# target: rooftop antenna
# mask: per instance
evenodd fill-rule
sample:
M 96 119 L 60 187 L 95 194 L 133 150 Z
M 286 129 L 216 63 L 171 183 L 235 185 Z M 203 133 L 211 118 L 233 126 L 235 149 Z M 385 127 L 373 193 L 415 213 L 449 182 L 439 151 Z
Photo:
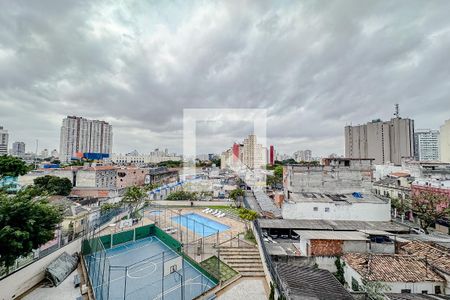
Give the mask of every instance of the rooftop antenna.
M 399 119 L 399 104 L 395 104 L 394 108 L 395 107 L 394 117 L 395 115 L 397 119 L 398 117 Z

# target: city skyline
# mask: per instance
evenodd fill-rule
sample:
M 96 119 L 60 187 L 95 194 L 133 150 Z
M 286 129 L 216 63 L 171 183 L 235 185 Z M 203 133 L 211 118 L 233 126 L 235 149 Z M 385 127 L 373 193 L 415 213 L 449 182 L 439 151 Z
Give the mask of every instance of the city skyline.
M 447 53 L 450 20 L 444 15 L 450 8 L 450 4 L 417 1 L 387 5 L 383 2 L 366 3 L 351 1 L 344 3 L 329 1 L 270 5 L 266 3 L 248 2 L 239 6 L 224 2 L 204 3 L 191 2 L 180 4 L 135 2 L 124 5 L 100 2 L 93 3 L 77 2 L 66 5 L 45 2 L 37 4 L 8 3 L 4 8 L 0 38 L 5 42 L 0 49 L 0 66 L 4 71 L 0 87 L 0 123 L 10 131 L 10 141 L 23 141 L 33 149 L 37 138 L 44 148 L 58 149 L 60 120 L 67 115 L 78 115 L 91 119 L 101 119 L 113 124 L 115 131 L 114 149 L 119 153 L 136 149 L 142 152 L 162 145 L 181 153 L 182 121 L 183 108 L 265 108 L 268 112 L 268 143 L 276 145 L 281 152 L 292 153 L 299 149 L 310 149 L 318 155 L 344 152 L 343 126 L 379 118 L 388 119 L 392 116 L 394 103 L 400 103 L 400 116 L 415 119 L 417 128 L 438 129 L 449 116 L 444 108 L 450 95 L 445 83 L 449 81 Z M 203 141 L 199 140 L 201 152 L 218 152 L 230 143 L 248 134 L 250 125 L 236 124 L 220 129 L 204 129 Z M 219 131 L 213 143 L 209 143 L 208 136 Z

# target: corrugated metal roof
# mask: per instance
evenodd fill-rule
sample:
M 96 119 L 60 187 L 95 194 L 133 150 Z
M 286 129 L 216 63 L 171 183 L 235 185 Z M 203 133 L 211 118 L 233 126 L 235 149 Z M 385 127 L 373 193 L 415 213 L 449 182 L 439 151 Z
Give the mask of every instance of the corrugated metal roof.
M 316 239 L 323 240 L 337 240 L 358 241 L 365 241 L 368 239 L 366 234 L 358 231 L 325 231 L 303 230 L 294 230 L 294 232 L 300 235 L 300 239 L 305 239 L 312 240 Z
M 289 264 L 281 263 L 276 263 L 276 269 L 281 279 L 283 285 L 288 294 L 288 299 L 314 299 L 323 300 L 327 299 L 342 300 L 350 300 L 354 299 L 351 295 L 337 280 L 329 271 L 319 269 L 310 267 L 301 267 Z
M 363 221 L 344 221 L 322 220 L 305 220 L 283 219 L 259 219 L 260 226 L 263 228 L 294 229 L 317 230 L 345 230 L 349 231 L 366 230 L 379 230 L 391 232 L 409 232 L 409 227 L 399 224 L 387 221 L 386 222 L 380 221 L 365 222 Z
M 277 218 L 281 218 L 281 209 L 276 206 L 275 205 L 272 199 L 264 192 L 259 190 L 255 190 L 254 193 L 256 200 L 261 208 L 262 211 L 268 212 L 272 214 Z

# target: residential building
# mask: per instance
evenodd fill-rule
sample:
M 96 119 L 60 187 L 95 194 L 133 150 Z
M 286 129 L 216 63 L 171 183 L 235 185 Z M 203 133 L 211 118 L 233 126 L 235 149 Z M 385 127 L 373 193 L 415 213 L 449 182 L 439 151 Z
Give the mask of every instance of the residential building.
M 3 155 L 7 155 L 8 153 L 8 141 L 9 135 L 7 130 L 2 126 L 0 126 L 0 156 Z
M 299 245 L 299 249 L 302 256 L 313 256 L 336 257 L 348 253 L 387 253 L 394 254 L 395 250 L 394 235 L 381 231 L 333 231 L 311 230 L 296 230 L 294 231 L 300 238 Z
M 395 172 L 390 174 L 384 178 L 374 182 L 373 186 L 373 190 L 375 194 L 390 198 L 403 199 L 410 199 L 411 193 L 411 187 L 412 179 L 409 173 L 403 172 Z
M 408 118 L 395 117 L 389 121 L 382 121 L 378 119 L 363 125 L 349 126 L 345 126 L 345 156 L 349 158 L 373 158 L 375 164 L 383 164 L 387 162 L 391 162 L 397 165 L 401 165 L 402 157 L 414 157 L 414 121 Z
M 382 199 L 370 193 L 362 193 L 356 192 L 348 194 L 341 193 L 337 194 L 304 192 L 298 193 L 291 193 L 282 205 L 282 218 L 287 219 L 331 220 L 376 221 L 390 221 L 391 217 L 391 207 L 389 199 Z
M 300 151 L 296 151 L 293 155 L 294 160 L 298 162 L 308 162 L 312 160 L 312 151 L 310 150 L 298 150 Z
M 414 156 L 415 160 L 422 161 L 439 161 L 439 130 L 423 129 L 419 129 L 414 131 Z
M 446 284 L 445 289 L 441 289 L 440 293 L 447 295 L 450 295 L 450 253 L 449 249 L 435 244 L 431 244 L 419 241 L 413 241 L 408 243 L 401 245 L 398 252 L 404 255 L 409 255 L 420 259 L 433 269 L 433 271 L 437 273 L 445 279 Z M 434 294 L 439 294 L 437 290 L 434 290 Z
M 269 156 L 269 163 L 270 165 L 274 165 L 275 156 L 275 152 L 274 147 L 273 145 L 270 145 Z
M 388 293 L 439 294 L 445 293 L 446 280 L 428 263 L 427 258 L 418 257 L 415 255 L 404 255 L 357 253 L 347 253 L 342 256 L 342 261 L 345 262 L 344 269 L 344 276 L 347 283 L 353 291 L 360 291 L 362 286 L 370 282 L 377 282 L 386 285 L 389 289 Z
M 69 116 L 67 118 L 63 119 L 60 137 L 60 160 L 63 162 L 67 162 L 78 153 L 100 153 L 111 154 L 112 150 L 112 126 L 108 123 L 104 121 L 94 120 L 89 120 L 81 117 Z
M 257 143 L 257 139 L 256 135 L 251 134 L 244 140 L 243 145 L 243 164 L 250 169 L 260 168 L 265 166 L 267 163 L 266 148 L 261 145 Z
M 450 163 L 430 161 L 424 161 L 404 160 L 402 163 L 402 170 L 409 172 L 411 175 L 411 177 L 418 178 L 428 178 L 442 180 L 450 180 Z
M 223 152 L 221 156 L 221 168 L 232 167 L 239 168 L 244 166 L 252 170 L 260 168 L 265 167 L 268 162 L 268 152 L 266 148 L 262 145 L 257 143 L 257 139 L 256 135 L 249 135 L 243 142 L 242 144 L 238 143 L 234 143 L 232 147 Z
M 12 146 L 11 156 L 12 155 L 20 157 L 23 157 L 25 154 L 25 143 L 23 142 L 14 142 Z
M 48 149 L 43 149 L 41 152 L 40 156 L 42 157 L 40 158 L 47 158 L 49 157 L 49 153 Z
M 140 166 L 150 164 L 155 164 L 166 161 L 180 161 L 182 156 L 178 156 L 174 153 L 169 155 L 168 151 L 159 151 L 158 149 L 154 149 L 156 150 L 147 154 L 139 154 L 136 150 L 126 154 L 112 154 L 111 160 L 114 164 L 123 165 L 138 165 Z
M 309 192 L 320 193 L 343 194 L 357 192 L 370 192 L 372 187 L 373 175 L 373 159 L 357 159 L 335 158 L 327 158 L 323 160 L 323 165 L 318 166 L 300 165 L 289 165 L 284 167 L 283 172 L 283 182 L 286 199 L 289 199 L 291 193 Z
M 440 161 L 450 163 L 450 119 L 446 120 L 444 124 L 440 127 Z
M 55 158 L 59 158 L 59 154 L 57 150 L 55 149 L 54 148 L 51 152 L 51 157 Z

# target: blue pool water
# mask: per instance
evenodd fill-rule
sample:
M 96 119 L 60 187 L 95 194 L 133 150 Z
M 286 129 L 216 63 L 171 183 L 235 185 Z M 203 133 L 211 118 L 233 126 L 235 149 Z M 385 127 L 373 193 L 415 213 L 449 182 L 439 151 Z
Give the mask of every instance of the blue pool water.
M 215 221 L 195 213 L 191 213 L 183 215 L 170 218 L 175 222 L 183 226 L 188 228 L 189 230 L 194 231 L 198 235 L 203 237 L 207 236 L 230 229 L 230 227 L 221 223 Z

